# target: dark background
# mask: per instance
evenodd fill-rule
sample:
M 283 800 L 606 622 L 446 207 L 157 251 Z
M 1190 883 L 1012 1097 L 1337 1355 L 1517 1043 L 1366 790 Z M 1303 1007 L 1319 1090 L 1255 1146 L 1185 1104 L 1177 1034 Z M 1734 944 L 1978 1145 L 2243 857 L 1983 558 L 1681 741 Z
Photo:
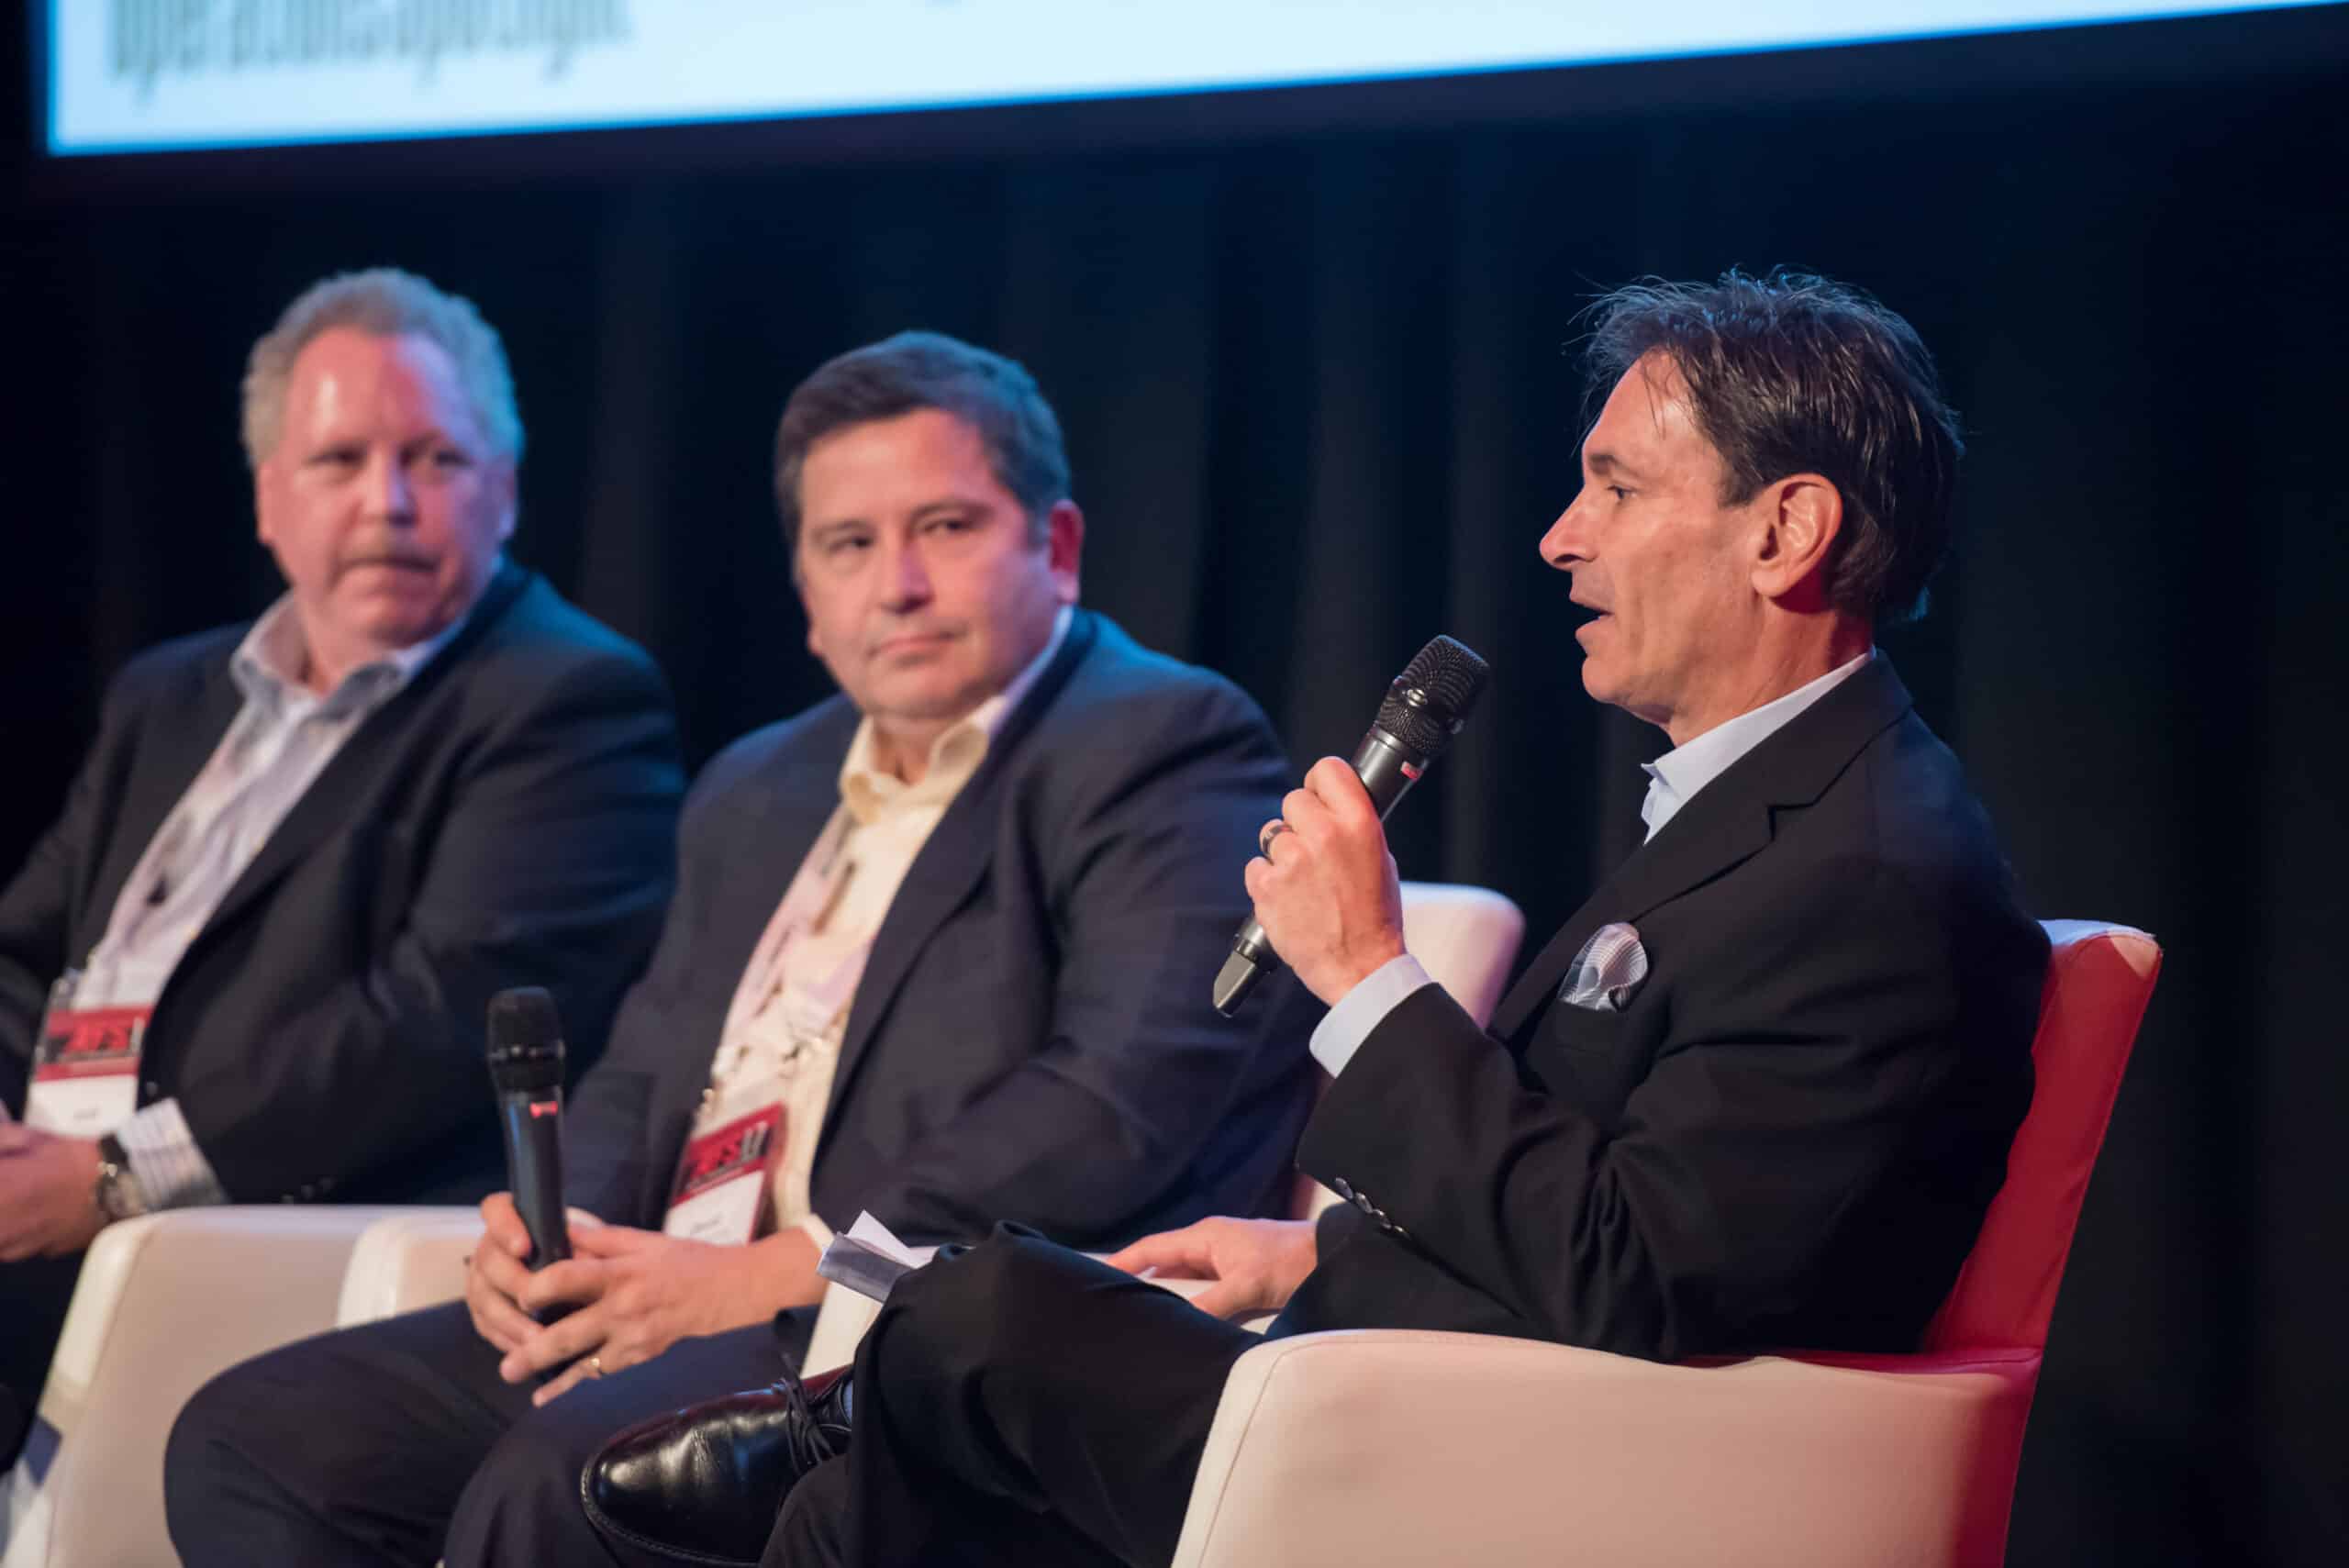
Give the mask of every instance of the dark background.
M 1091 528 L 1085 595 L 1151 643 L 1226 671 L 1263 700 L 1301 759 L 1352 746 L 1386 680 L 1438 629 L 1477 647 L 1497 671 L 1484 711 L 1394 832 L 1406 873 L 1497 884 L 1525 905 L 1535 942 L 1637 837 L 1638 770 L 1662 738 L 1581 697 L 1565 582 L 1538 565 L 1534 541 L 1575 487 L 1575 312 L 1597 286 L 1791 261 L 1865 284 L 1920 326 L 1971 429 L 1962 550 L 1926 621 L 1887 643 L 1928 717 L 1967 760 L 2039 914 L 2117 918 L 2157 932 L 2168 955 L 2074 1250 L 2023 1465 L 2010 1559 L 2024 1563 L 2337 1562 L 2347 1541 L 2348 1055 L 2336 993 L 2348 859 L 2333 739 L 2349 709 L 2340 363 L 2349 346 L 2349 28 L 2323 11 L 1392 87 L 691 132 L 39 165 L 29 157 L 25 59 L 7 59 L 5 306 L 0 871 L 55 812 L 111 671 L 146 642 L 256 612 L 277 581 L 252 536 L 235 397 L 245 350 L 295 292 L 328 270 L 395 261 L 474 298 L 507 337 L 531 437 L 516 554 L 665 663 L 695 757 L 820 695 L 767 495 L 767 447 L 785 393 L 826 355 L 912 324 L 959 333 L 1023 358 L 1062 410 Z

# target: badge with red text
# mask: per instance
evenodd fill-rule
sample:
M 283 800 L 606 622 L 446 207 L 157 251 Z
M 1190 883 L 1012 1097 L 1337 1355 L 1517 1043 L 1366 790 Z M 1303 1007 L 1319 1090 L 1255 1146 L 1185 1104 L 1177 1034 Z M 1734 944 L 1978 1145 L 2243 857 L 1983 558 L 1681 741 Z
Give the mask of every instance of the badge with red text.
M 75 1008 L 60 1004 L 70 999 L 70 984 L 61 980 L 44 1016 L 26 1110 L 26 1126 L 66 1137 L 94 1139 L 116 1130 L 135 1113 L 143 1035 L 153 1008 L 150 1006 Z
M 671 1236 L 718 1243 L 746 1243 L 754 1239 L 768 1201 L 770 1164 L 783 1146 L 785 1125 L 785 1108 L 779 1102 L 692 1135 L 680 1159 L 662 1229 Z

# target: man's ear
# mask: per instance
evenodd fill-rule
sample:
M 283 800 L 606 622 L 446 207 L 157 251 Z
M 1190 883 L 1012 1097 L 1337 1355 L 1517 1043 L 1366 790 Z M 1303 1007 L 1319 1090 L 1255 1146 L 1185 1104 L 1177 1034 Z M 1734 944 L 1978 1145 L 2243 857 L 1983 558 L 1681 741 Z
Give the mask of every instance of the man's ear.
M 492 478 L 497 489 L 501 520 L 498 539 L 501 545 L 510 539 L 516 526 L 518 516 L 518 479 L 517 467 L 511 460 L 502 460 L 496 465 Z
M 1063 604 L 1074 604 L 1078 600 L 1081 577 L 1081 558 L 1085 529 L 1084 515 L 1074 501 L 1064 499 L 1055 504 L 1047 516 L 1044 544 L 1048 569 L 1053 578 L 1058 597 Z
M 793 586 L 800 600 L 807 628 L 806 643 L 808 651 L 820 663 L 826 660 L 818 628 L 818 621 L 810 600 L 805 578 L 799 569 L 795 552 L 792 577 Z
M 253 469 L 253 492 L 257 539 L 266 548 L 273 548 L 273 513 L 275 509 L 275 493 L 280 483 L 274 459 L 271 457 Z
M 1818 473 L 1801 473 L 1774 482 L 1757 497 L 1760 528 L 1751 579 L 1756 593 L 1792 610 L 1815 611 L 1826 609 L 1825 569 L 1841 529 L 1844 513 L 1840 491 L 1831 482 Z

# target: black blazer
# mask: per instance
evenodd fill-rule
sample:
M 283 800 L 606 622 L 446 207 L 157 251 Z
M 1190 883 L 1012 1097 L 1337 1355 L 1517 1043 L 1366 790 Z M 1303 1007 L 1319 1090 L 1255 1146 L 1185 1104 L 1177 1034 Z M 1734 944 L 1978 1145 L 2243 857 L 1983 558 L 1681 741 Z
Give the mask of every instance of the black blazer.
M 1319 1262 L 1275 1330 L 1375 1326 L 1452 1329 L 1541 1338 L 1663 1360 L 1766 1347 L 1911 1349 L 1969 1250 L 2031 1092 L 2029 1051 L 2047 951 L 2043 931 L 2021 913 L 1989 826 L 1954 759 L 1916 716 L 1890 663 L 1880 656 L 1702 789 L 1579 910 L 1504 998 L 1489 1038 L 1431 986 L 1384 1019 L 1331 1088 L 1304 1137 L 1299 1163 L 1357 1200 L 1325 1218 Z M 1633 924 L 1650 958 L 1650 974 L 1621 1012 L 1591 1011 L 1553 1000 L 1564 973 L 1590 933 L 1610 921 Z
M 562 600 L 535 574 L 503 565 L 454 639 L 350 739 L 292 808 L 188 949 L 158 1000 L 146 1039 L 139 1103 L 173 1096 L 231 1200 L 414 1201 L 476 1196 L 503 1184 L 482 1050 L 486 998 L 509 984 L 542 984 L 555 991 L 573 1051 L 592 1058 L 622 992 L 651 950 L 673 878 L 671 839 L 683 782 L 667 687 L 645 653 Z M 236 625 L 160 646 L 135 658 L 112 683 L 96 741 L 57 821 L 0 897 L 0 1091 L 19 1113 L 47 984 L 95 946 L 137 860 L 213 751 L 242 703 L 228 662 L 248 627 Z
M 866 1208 L 909 1239 L 977 1238 L 999 1219 L 1025 1222 L 1080 1248 L 1104 1247 L 1212 1213 L 1277 1213 L 1312 1083 L 1304 1044 L 1319 1008 L 1291 980 L 1233 1023 L 1212 1011 L 1210 982 L 1247 907 L 1240 873 L 1291 778 L 1289 764 L 1256 705 L 1224 679 L 1141 649 L 1105 617 L 1078 610 L 1062 646 L 1013 712 L 914 862 L 879 930 L 851 1012 L 811 1177 L 815 1210 L 838 1229 Z M 838 696 L 785 723 L 753 733 L 714 760 L 691 792 L 681 833 L 679 891 L 651 969 L 623 1004 L 610 1052 L 582 1085 L 566 1119 L 568 1199 L 608 1218 L 655 1227 L 733 995 L 758 938 L 839 798 L 838 775 L 860 716 Z

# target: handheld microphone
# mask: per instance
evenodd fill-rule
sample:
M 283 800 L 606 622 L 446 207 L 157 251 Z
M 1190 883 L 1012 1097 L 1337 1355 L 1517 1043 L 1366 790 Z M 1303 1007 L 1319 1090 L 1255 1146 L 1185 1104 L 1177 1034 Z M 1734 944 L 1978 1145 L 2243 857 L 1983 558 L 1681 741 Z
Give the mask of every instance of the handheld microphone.
M 532 1244 L 527 1265 L 533 1271 L 571 1257 L 561 1182 L 561 1118 L 565 1050 L 553 998 L 543 987 L 520 987 L 503 991 L 491 997 L 487 1013 L 488 1066 L 497 1099 L 511 1193 Z
M 1470 649 L 1446 635 L 1430 640 L 1390 686 L 1374 723 L 1360 744 L 1352 762 L 1383 821 L 1458 732 L 1489 679 L 1489 665 Z M 1230 1018 L 1256 984 L 1281 965 L 1260 924 L 1252 916 L 1236 932 L 1231 953 L 1214 980 L 1213 1003 L 1219 1013 Z

